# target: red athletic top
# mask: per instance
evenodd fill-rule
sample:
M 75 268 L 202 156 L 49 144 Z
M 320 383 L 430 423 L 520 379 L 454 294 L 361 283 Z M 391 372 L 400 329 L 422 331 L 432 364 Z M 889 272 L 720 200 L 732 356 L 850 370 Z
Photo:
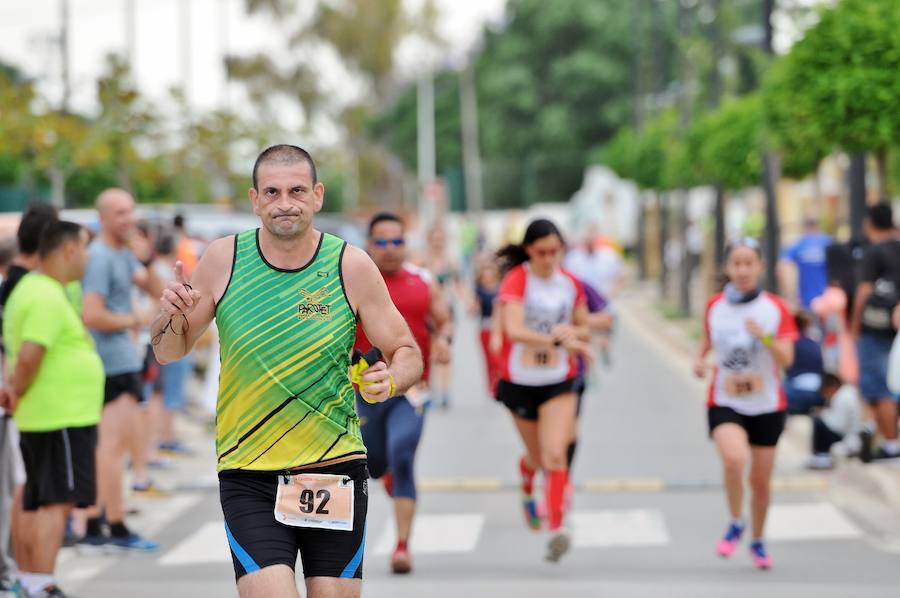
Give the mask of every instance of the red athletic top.
M 781 381 L 781 370 L 767 348 L 747 331 L 747 321 L 752 320 L 761 326 L 765 333 L 775 339 L 796 341 L 799 335 L 794 318 L 780 297 L 763 291 L 758 297 L 746 303 L 737 304 L 729 302 L 722 293 L 713 296 L 707 305 L 704 331 L 716 355 L 716 364 L 708 396 L 708 406 L 720 406 L 729 407 L 744 415 L 752 416 L 786 410 L 787 405 L 786 397 Z
M 427 321 L 430 313 L 431 297 L 431 290 L 427 281 L 425 273 L 410 266 L 405 266 L 398 273 L 383 276 L 393 302 L 409 326 L 423 354 L 424 368 L 422 379 L 427 381 L 429 370 L 430 338 Z M 365 352 L 369 350 L 372 345 L 366 337 L 362 327 L 358 325 L 355 347 Z
M 574 311 L 577 306 L 587 304 L 583 285 L 575 276 L 563 269 L 558 269 L 547 279 L 538 277 L 531 273 L 529 264 L 525 263 L 509 271 L 502 281 L 498 298 L 499 303 L 518 303 L 523 304 L 526 328 L 548 335 L 556 324 L 572 324 Z M 547 350 L 537 350 L 524 343 L 514 343 L 504 334 L 501 378 L 512 383 L 527 386 L 540 386 L 556 384 L 577 377 L 577 360 L 561 347 Z

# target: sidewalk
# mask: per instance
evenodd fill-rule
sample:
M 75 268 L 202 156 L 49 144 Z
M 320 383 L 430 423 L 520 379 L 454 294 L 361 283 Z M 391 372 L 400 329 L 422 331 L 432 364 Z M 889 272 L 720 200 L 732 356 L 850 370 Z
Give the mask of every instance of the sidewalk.
M 822 474 L 827 479 L 829 491 L 838 503 L 852 510 L 857 510 L 859 500 L 878 501 L 886 511 L 867 505 L 859 515 L 869 520 L 877 517 L 880 521 L 887 517 L 895 519 L 895 524 L 900 530 L 900 466 L 889 464 L 863 464 L 856 459 L 839 460 L 834 471 Z M 636 282 L 630 285 L 617 304 L 622 316 L 638 322 L 671 348 L 685 364 L 686 371 L 690 370 L 695 358 L 702 327 L 701 322 L 695 318 L 676 318 L 667 316 L 670 312 L 660 303 L 658 286 L 652 281 Z M 780 445 L 779 466 L 800 467 L 810 452 L 811 420 L 805 417 L 791 417 Z

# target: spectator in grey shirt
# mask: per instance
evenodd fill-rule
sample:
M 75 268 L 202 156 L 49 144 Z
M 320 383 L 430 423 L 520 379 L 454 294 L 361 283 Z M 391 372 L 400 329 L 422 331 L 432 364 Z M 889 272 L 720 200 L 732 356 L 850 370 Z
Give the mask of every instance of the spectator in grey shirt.
M 132 294 L 135 284 L 153 297 L 161 294 L 163 284 L 153 270 L 146 267 L 152 260 L 151 247 L 137 236 L 133 197 L 124 190 L 110 189 L 100 194 L 96 202 L 101 228 L 100 233 L 89 249 L 89 260 L 83 283 L 83 319 L 93 336 L 104 366 L 106 377 L 103 414 L 99 430 L 97 465 L 98 485 L 98 505 L 88 520 L 83 544 L 95 546 L 109 543 L 121 548 L 136 550 L 155 550 L 158 543 L 145 540 L 127 528 L 124 523 L 122 478 L 124 457 L 130 448 L 137 481 L 147 483 L 145 429 L 138 404 L 143 400 L 142 375 L 143 361 L 132 335 L 133 331 L 146 324 L 133 309 Z M 109 526 L 109 537 L 104 534 L 99 516 L 102 508 Z M 154 491 L 151 485 L 139 486 L 135 490 Z

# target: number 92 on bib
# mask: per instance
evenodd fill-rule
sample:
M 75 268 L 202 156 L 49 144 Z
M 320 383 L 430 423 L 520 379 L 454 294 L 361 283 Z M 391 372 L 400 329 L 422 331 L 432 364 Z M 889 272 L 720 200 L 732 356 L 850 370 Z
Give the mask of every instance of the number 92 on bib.
M 279 477 L 274 514 L 276 521 L 288 526 L 343 531 L 352 531 L 354 518 L 354 482 L 349 476 L 329 474 L 286 474 Z

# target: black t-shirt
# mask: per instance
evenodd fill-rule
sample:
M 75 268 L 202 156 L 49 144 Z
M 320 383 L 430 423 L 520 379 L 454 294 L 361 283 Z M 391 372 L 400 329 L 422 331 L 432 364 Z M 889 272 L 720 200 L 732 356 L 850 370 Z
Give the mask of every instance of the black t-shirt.
M 826 247 L 826 266 L 829 283 L 836 282 L 844 291 L 848 299 L 847 309 L 845 316 L 849 322 L 849 317 L 852 312 L 855 290 L 862 277 L 862 267 L 865 250 L 867 246 L 858 241 L 851 241 L 846 243 L 836 243 Z
M 3 310 L 14 288 L 19 282 L 29 271 L 23 267 L 18 265 L 12 265 L 8 270 L 7 275 L 0 286 L 0 338 L 2 338 Z M 4 350 L 1 342 L 0 344 L 0 351 Z
M 868 282 L 878 287 L 885 283 L 892 283 L 894 293 L 900 292 L 900 240 L 890 240 L 871 245 L 866 248 L 862 266 L 862 282 Z M 862 331 L 892 334 L 893 331 L 875 330 L 863 325 Z M 870 301 L 875 300 L 874 296 Z

